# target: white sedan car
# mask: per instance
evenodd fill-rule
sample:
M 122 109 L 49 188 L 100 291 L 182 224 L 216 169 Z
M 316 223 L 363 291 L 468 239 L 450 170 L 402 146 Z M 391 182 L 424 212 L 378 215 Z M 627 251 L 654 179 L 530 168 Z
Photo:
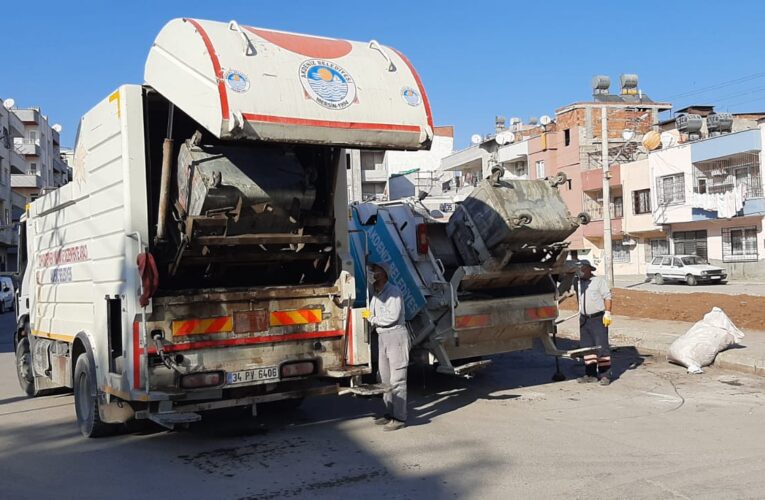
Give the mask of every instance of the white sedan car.
M 725 269 L 708 264 L 704 258 L 693 255 L 666 255 L 655 257 L 648 266 L 646 272 L 647 278 L 659 285 L 667 281 L 681 281 L 693 286 L 699 283 L 724 283 L 727 277 Z

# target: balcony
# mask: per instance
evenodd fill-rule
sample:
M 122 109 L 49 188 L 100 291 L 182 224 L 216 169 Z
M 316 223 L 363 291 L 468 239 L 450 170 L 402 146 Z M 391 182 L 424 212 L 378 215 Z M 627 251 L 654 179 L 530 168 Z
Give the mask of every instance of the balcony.
M 60 172 L 58 173 L 66 174 L 68 171 L 68 166 L 62 159 L 54 157 L 53 160 L 53 167 L 55 172 Z
M 372 170 L 361 170 L 361 182 L 387 182 L 388 178 L 387 171 L 383 169 L 376 169 Z
M 583 236 L 589 239 L 602 239 L 604 231 L 604 220 L 594 220 L 583 227 Z M 612 219 L 611 224 L 612 235 L 617 235 L 622 233 L 622 221 L 621 217 L 616 219 Z
M 20 188 L 35 189 L 39 189 L 43 187 L 42 181 L 41 177 L 35 174 L 11 174 L 11 186 L 13 189 Z
M 20 174 L 26 172 L 27 168 L 26 163 L 23 157 L 13 149 L 11 149 L 9 161 L 11 169 L 11 174 Z
M 10 132 L 11 136 L 16 137 L 20 137 L 24 135 L 25 131 L 24 124 L 14 112 L 10 112 L 8 118 L 10 128 Z
M 589 169 L 591 170 L 586 170 L 581 173 L 582 187 L 582 191 L 594 191 L 603 189 L 603 173 L 601 169 Z M 615 164 L 610 167 L 610 171 L 611 177 L 608 184 L 612 187 L 621 186 L 621 165 Z
M 41 116 L 39 110 L 35 109 L 18 109 L 13 111 L 24 124 L 30 125 L 34 124 L 41 125 Z
M 26 156 L 40 156 L 41 150 L 38 140 L 21 139 L 23 140 L 16 139 L 14 143 L 14 148 L 18 154 Z

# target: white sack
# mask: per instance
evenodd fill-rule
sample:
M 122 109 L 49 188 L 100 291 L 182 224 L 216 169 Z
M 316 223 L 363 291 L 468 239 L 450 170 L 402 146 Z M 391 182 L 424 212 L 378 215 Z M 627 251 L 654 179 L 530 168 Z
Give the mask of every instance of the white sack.
M 671 345 L 669 350 L 668 359 L 687 367 L 689 373 L 702 373 L 701 367 L 711 364 L 718 353 L 743 339 L 744 333 L 735 326 L 724 312 L 719 307 L 714 307 L 702 320 L 696 323 L 684 334 L 675 340 Z

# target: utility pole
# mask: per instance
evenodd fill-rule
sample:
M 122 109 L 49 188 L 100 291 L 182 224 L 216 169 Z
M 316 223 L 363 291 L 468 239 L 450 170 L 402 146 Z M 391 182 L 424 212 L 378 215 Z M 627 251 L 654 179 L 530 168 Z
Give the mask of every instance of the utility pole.
M 610 197 L 610 165 L 608 149 L 608 127 L 607 108 L 605 102 L 601 108 L 601 134 L 602 156 L 603 188 L 603 217 L 604 233 L 603 238 L 604 256 L 603 260 L 604 266 L 604 272 L 610 287 L 613 288 L 614 284 L 613 264 L 612 259 L 612 235 L 611 220 Z

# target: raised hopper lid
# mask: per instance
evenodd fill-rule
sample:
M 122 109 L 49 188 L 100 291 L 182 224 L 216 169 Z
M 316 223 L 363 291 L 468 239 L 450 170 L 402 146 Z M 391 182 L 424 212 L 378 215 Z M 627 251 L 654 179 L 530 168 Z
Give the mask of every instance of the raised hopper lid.
M 429 147 L 433 134 L 431 111 L 425 91 L 415 70 L 402 53 L 374 42 L 357 42 L 267 30 L 238 24 L 189 19 L 174 19 L 164 26 L 151 48 L 145 68 L 145 82 L 215 135 L 224 139 L 247 138 L 259 140 L 391 149 L 424 149 Z

